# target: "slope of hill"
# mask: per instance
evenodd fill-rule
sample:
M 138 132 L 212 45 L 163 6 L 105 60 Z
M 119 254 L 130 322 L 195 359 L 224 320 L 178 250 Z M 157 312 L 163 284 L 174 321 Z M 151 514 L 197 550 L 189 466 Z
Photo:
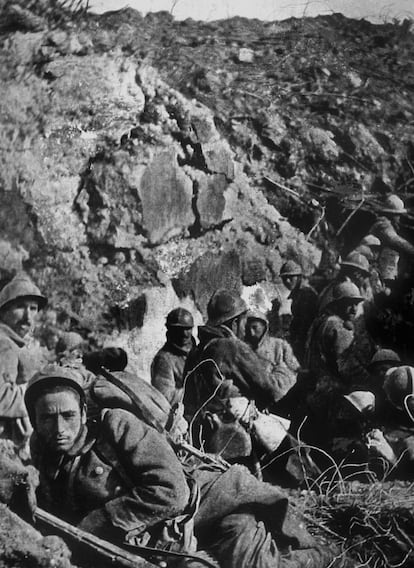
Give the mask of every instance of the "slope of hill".
M 320 259 L 320 246 L 335 246 L 333 235 L 347 215 L 326 197 L 345 197 L 346 207 L 355 207 L 363 197 L 369 209 L 373 190 L 394 187 L 406 198 L 413 187 L 413 38 L 408 21 L 380 26 L 335 16 L 267 23 L 237 18 L 213 23 L 177 22 L 166 12 L 143 17 L 131 8 L 98 16 L 62 7 L 78 3 L 44 0 L 40 3 L 2 2 L 1 52 L 0 263 L 3 280 L 24 266 L 51 298 L 49 321 L 64 320 L 66 324 L 90 330 L 100 340 L 112 333 L 140 363 L 135 362 L 143 372 L 162 339 L 164 314 L 180 301 L 203 312 L 212 289 L 222 286 L 236 289 L 262 281 L 273 299 L 283 258 L 297 258 L 309 274 Z M 324 207 L 329 224 L 319 222 Z

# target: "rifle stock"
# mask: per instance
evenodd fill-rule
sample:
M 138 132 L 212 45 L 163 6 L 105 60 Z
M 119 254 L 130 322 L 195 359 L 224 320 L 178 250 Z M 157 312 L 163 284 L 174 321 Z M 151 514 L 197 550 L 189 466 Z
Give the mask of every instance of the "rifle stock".
M 34 519 L 42 523 L 75 541 L 91 548 L 97 553 L 114 565 L 115 563 L 126 568 L 152 568 L 156 565 L 150 563 L 143 559 L 117 546 L 78 528 L 64 521 L 50 513 L 37 507 L 34 513 Z M 137 563 L 142 560 L 142 564 Z

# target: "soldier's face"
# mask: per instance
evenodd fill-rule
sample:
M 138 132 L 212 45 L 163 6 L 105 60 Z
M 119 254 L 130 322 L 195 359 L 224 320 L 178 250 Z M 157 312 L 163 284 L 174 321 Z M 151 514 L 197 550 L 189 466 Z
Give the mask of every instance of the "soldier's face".
M 190 347 L 192 344 L 192 328 L 187 328 L 176 326 L 178 327 L 172 327 L 168 328 L 168 335 L 171 340 L 177 345 L 181 347 Z
M 358 306 L 359 302 L 347 301 L 341 301 L 343 302 L 338 302 L 336 312 L 343 320 L 347 321 L 351 321 L 355 319 L 358 312 Z
M 252 319 L 248 318 L 246 325 L 246 330 L 245 335 L 247 342 L 251 343 L 252 345 L 257 346 L 264 334 L 266 330 L 266 326 L 264 322 L 260 320 L 256 319 Z
M 360 287 L 364 284 L 368 277 L 365 273 L 357 269 L 356 269 L 351 272 L 350 277 L 353 282 L 359 287 Z
M 300 279 L 300 276 L 296 275 L 293 275 L 289 276 L 283 276 L 282 280 L 286 288 L 291 291 L 295 289 L 299 283 Z
M 22 338 L 32 332 L 35 324 L 35 320 L 38 313 L 38 303 L 34 300 L 26 298 L 19 298 L 12 302 L 1 312 L 0 317 L 1 321 L 7 325 L 18 335 Z
M 37 400 L 35 407 L 35 430 L 50 451 L 61 453 L 66 453 L 72 448 L 86 422 L 86 413 L 84 408 L 81 408 L 79 397 L 73 390 L 63 390 L 62 391 L 46 393 Z

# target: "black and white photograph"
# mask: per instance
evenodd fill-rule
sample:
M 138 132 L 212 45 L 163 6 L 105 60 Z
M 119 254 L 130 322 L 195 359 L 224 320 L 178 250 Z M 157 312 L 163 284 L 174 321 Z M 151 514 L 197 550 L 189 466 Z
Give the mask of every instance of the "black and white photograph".
M 0 567 L 11 568 L 414 568 L 414 2 L 407 0 L 0 0 Z

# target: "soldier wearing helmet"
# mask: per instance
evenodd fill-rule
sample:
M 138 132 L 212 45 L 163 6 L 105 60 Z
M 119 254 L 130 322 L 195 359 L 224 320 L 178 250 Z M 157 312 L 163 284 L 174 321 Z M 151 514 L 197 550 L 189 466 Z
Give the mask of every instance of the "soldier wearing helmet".
M 360 291 L 368 280 L 370 273 L 370 265 L 368 259 L 363 255 L 357 252 L 352 252 L 340 261 L 340 270 L 336 278 L 320 293 L 318 309 L 319 313 L 323 313 L 331 305 L 333 290 L 338 283 L 349 281 L 356 285 Z
M 368 366 L 368 370 L 372 378 L 371 384 L 373 392 L 378 393 L 382 391 L 385 377 L 389 369 L 402 365 L 401 359 L 397 353 L 390 349 L 378 349 L 374 354 Z
M 201 427 L 208 420 L 217 423 L 227 418 L 230 406 L 234 417 L 239 418 L 238 413 L 234 410 L 235 402 L 246 403 L 239 406 L 245 409 L 250 401 L 255 401 L 260 408 L 271 406 L 278 398 L 278 389 L 266 372 L 256 353 L 243 341 L 248 307 L 238 294 L 229 290 L 220 289 L 213 293 L 207 307 L 208 320 L 206 325 L 199 327 L 199 334 L 200 343 L 188 358 L 185 371 L 186 379 L 184 401 L 186 415 L 189 420 L 196 416 L 194 428 Z
M 400 217 L 408 212 L 401 198 L 394 194 L 390 194 L 385 198 L 383 203 L 378 208 L 379 218 L 370 229 L 370 233 L 380 239 L 382 248 L 378 261 L 379 270 L 382 278 L 386 285 L 392 284 L 400 272 L 404 272 L 404 267 L 400 267 L 400 254 L 412 263 L 414 256 L 414 246 L 399 235 Z
M 166 318 L 166 342 L 154 357 L 151 367 L 151 384 L 163 394 L 173 408 L 182 401 L 183 389 L 183 376 L 185 363 L 191 349 L 195 346 L 195 342 L 192 333 L 194 322 L 192 314 L 186 309 L 179 307 L 171 311 Z
M 294 352 L 299 361 L 303 363 L 307 333 L 317 313 L 318 303 L 318 296 L 315 290 L 310 286 L 305 284 L 301 267 L 291 259 L 283 264 L 280 273 L 281 278 L 286 288 L 290 290 L 291 310 L 292 317 L 289 329 L 289 338 Z
M 30 427 L 24 403 L 24 394 L 27 378 L 23 358 L 26 341 L 33 329 L 38 311 L 46 305 L 47 301 L 38 288 L 29 278 L 26 274 L 19 274 L 10 281 L 0 292 L 0 436 L 12 440 L 17 449 L 23 449 L 30 433 Z
M 368 433 L 367 440 L 372 455 L 378 456 L 393 466 L 393 477 L 414 480 L 414 368 L 406 365 L 400 365 L 389 369 L 385 375 L 383 390 L 388 406 L 382 407 L 377 419 L 382 429 L 377 428 Z
M 308 337 L 305 364 L 308 371 L 310 380 L 308 402 L 310 413 L 314 418 L 313 424 L 314 436 L 313 442 L 323 443 L 329 435 L 324 425 L 324 419 L 335 406 L 334 402 L 337 398 L 354 390 L 367 383 L 368 374 L 360 359 L 355 339 L 354 323 L 357 313 L 358 306 L 363 300 L 358 288 L 354 283 L 347 281 L 336 284 L 333 288 L 331 298 L 326 311 L 319 315 L 310 328 Z
M 154 544 L 161 536 L 163 522 L 183 512 L 188 502 L 190 493 L 181 465 L 165 437 L 126 410 L 118 408 L 104 408 L 99 423 L 87 422 L 83 375 L 72 368 L 49 366 L 34 375 L 28 385 L 25 395 L 25 400 L 34 432 L 31 439 L 31 450 L 33 462 L 39 472 L 40 482 L 37 495 L 40 506 L 84 530 L 119 544 L 133 535 Z

